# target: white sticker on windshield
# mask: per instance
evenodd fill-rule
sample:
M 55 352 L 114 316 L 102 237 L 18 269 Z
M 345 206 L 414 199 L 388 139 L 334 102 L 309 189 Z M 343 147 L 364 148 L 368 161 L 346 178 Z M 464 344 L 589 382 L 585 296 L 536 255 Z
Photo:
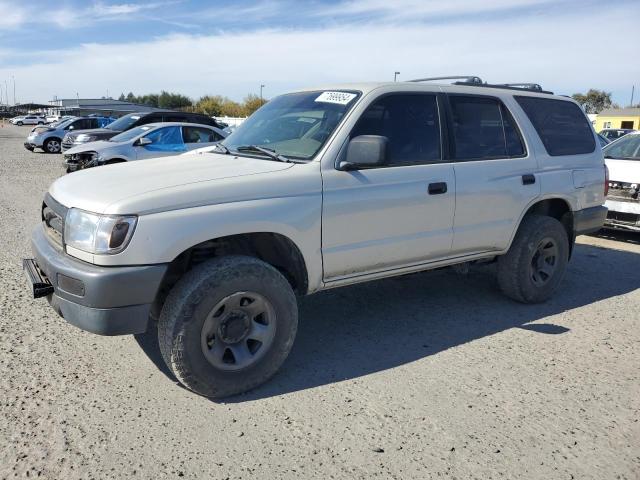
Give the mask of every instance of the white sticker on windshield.
M 333 103 L 336 104 L 346 105 L 358 95 L 353 93 L 334 91 L 325 91 L 315 99 L 315 102 Z

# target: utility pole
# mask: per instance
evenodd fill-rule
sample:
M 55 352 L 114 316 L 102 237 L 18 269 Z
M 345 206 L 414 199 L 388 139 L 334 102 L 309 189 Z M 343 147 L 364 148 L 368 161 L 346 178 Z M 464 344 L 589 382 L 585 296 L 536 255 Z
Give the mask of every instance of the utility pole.
M 15 107 L 16 101 L 16 85 L 15 78 L 12 74 L 11 76 L 13 83 L 13 104 Z M 8 102 L 8 96 L 7 98 L 7 104 Z
M 262 84 L 260 86 L 260 98 L 262 104 L 263 101 L 263 89 L 265 86 L 266 85 Z
M 633 107 L 634 95 L 635 85 L 632 85 L 631 100 L 630 105 L 628 106 Z
M 401 73 L 399 71 L 395 71 L 394 74 L 394 82 L 398 81 L 397 80 L 397 76 Z

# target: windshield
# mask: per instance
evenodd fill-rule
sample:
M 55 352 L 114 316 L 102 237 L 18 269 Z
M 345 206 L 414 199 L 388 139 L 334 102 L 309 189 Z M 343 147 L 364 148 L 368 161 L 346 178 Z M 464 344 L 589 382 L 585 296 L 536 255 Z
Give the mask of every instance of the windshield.
M 76 118 L 66 118 L 50 124 L 50 127 L 55 128 L 63 128 L 70 124 Z
M 146 125 L 140 126 L 116 135 L 108 140 L 111 142 L 125 142 L 133 139 L 138 136 L 143 134 L 146 132 L 150 131 L 153 127 Z
M 320 149 L 358 97 L 359 93 L 346 91 L 314 91 L 288 94 L 277 97 L 263 106 L 246 120 L 228 137 L 222 143 L 230 150 L 237 153 L 239 147 L 256 146 L 266 148 L 286 157 L 310 160 Z
M 632 135 L 627 135 L 604 147 L 603 151 L 605 158 L 621 159 L 640 160 L 640 134 L 630 134 Z
M 104 128 L 112 129 L 110 130 L 124 131 L 131 127 L 136 121 L 140 119 L 140 115 L 136 114 L 129 114 L 118 119 L 111 123 Z

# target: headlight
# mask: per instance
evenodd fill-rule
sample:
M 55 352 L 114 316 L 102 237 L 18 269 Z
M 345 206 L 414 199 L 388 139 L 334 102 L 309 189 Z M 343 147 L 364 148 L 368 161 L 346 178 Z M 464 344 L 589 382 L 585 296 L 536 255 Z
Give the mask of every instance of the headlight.
M 96 140 L 96 137 L 88 134 L 81 134 L 77 136 L 76 141 L 79 142 L 90 142 Z
M 137 216 L 133 215 L 123 216 L 113 215 L 99 215 L 71 207 L 66 214 L 64 233 L 64 244 L 92 254 L 115 254 L 124 250 L 129 243 L 137 222 Z

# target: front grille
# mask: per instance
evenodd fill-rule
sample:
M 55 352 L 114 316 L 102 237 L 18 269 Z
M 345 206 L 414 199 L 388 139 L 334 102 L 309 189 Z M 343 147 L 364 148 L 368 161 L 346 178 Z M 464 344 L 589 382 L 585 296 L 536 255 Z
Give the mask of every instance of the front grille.
M 44 229 L 51 241 L 62 248 L 63 242 L 64 222 L 66 215 L 68 209 L 55 200 L 47 193 L 42 206 L 42 220 Z
M 607 214 L 607 220 L 613 220 L 619 223 L 628 224 L 626 225 L 634 226 L 640 222 L 640 215 L 631 213 L 622 212 L 618 212 L 609 210 Z

